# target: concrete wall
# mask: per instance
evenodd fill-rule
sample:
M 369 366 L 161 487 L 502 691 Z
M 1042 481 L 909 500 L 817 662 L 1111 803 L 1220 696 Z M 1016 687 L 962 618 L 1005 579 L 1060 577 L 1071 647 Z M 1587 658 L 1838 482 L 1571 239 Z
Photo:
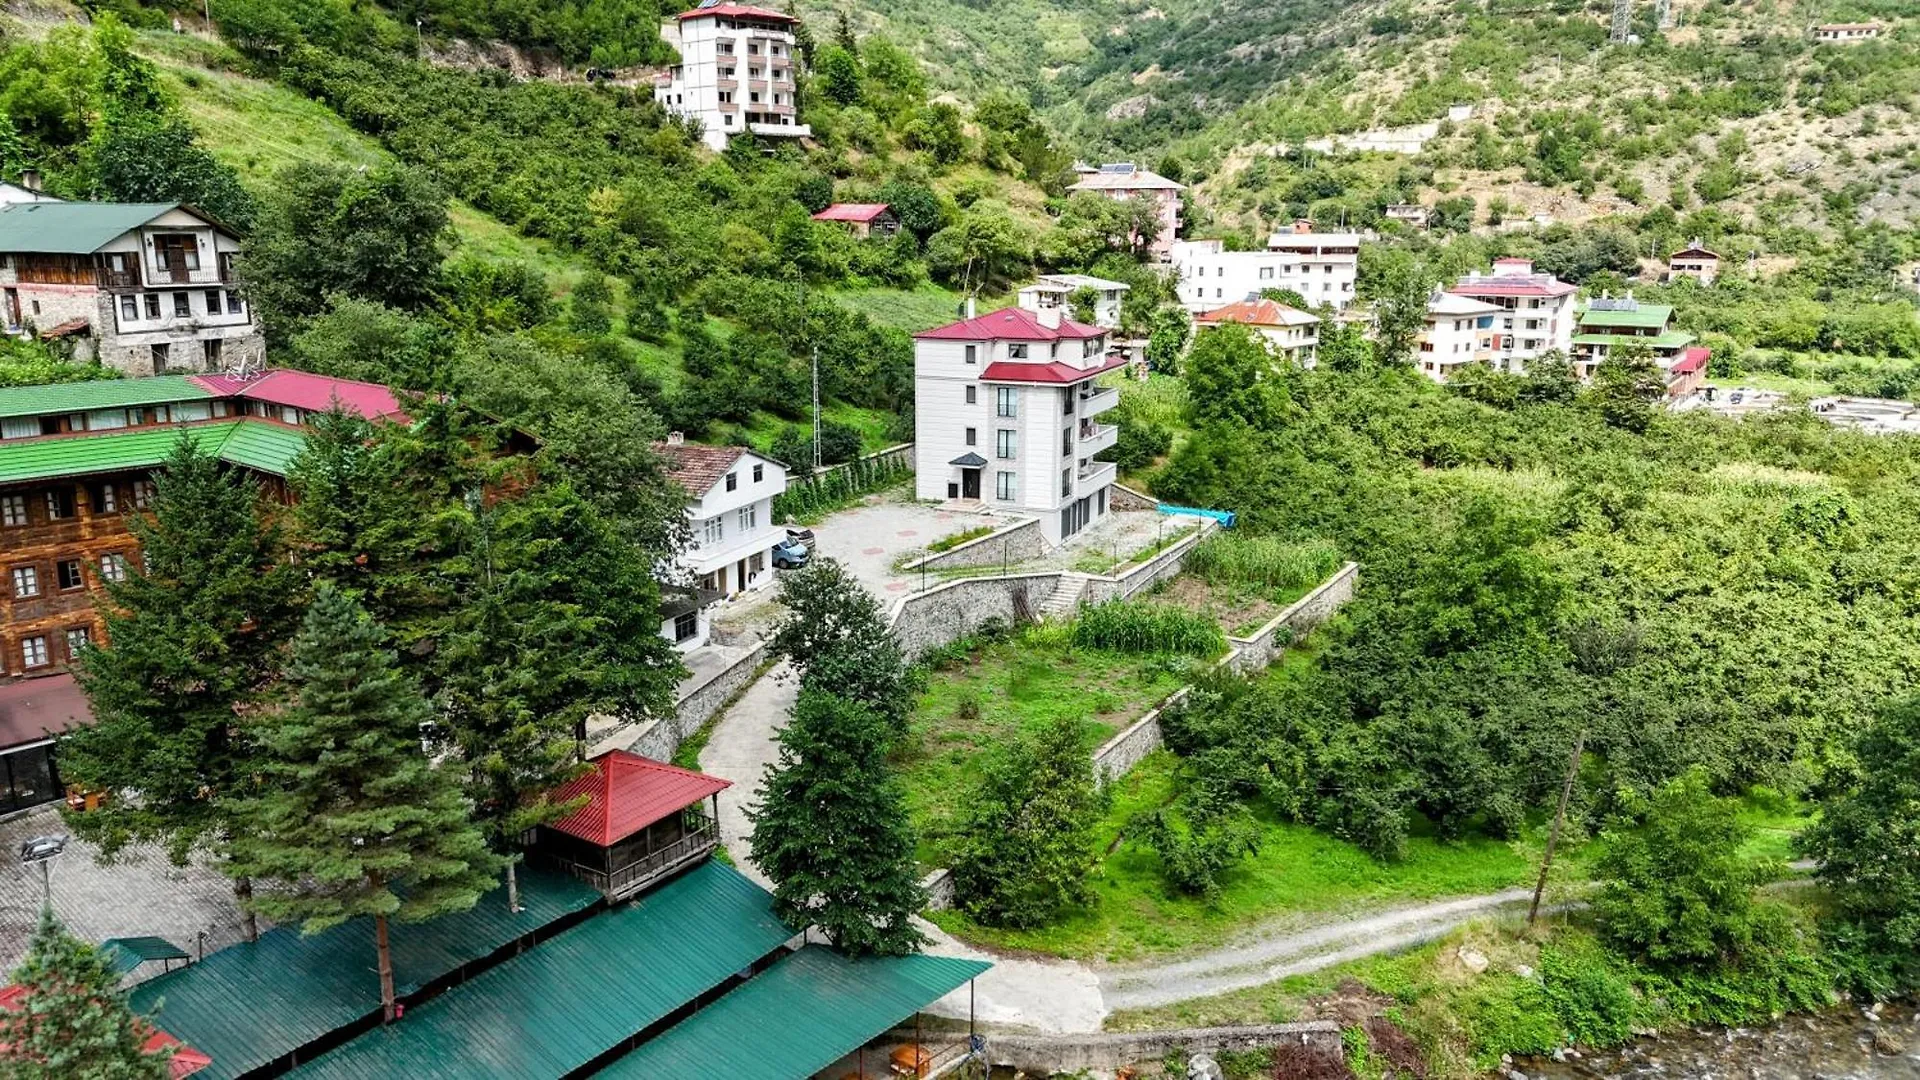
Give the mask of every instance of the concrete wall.
M 1159 720 L 1164 710 L 1184 700 L 1193 688 L 1185 685 L 1168 696 L 1155 708 L 1095 750 L 1092 759 L 1095 774 L 1103 784 L 1125 775 L 1144 758 L 1162 746 L 1164 741 Z M 1236 654 L 1230 653 L 1227 662 L 1231 661 Z
M 893 630 L 907 656 L 916 657 L 968 635 L 992 618 L 1011 623 L 1016 621 L 1015 594 L 1025 593 L 1028 611 L 1036 612 L 1058 586 L 1064 574 L 1059 570 L 1032 573 L 959 579 L 899 599 L 889 616 Z
M 1319 586 L 1289 606 L 1247 637 L 1229 637 L 1239 654 L 1233 668 L 1242 674 L 1264 669 L 1279 657 L 1287 644 L 1304 636 L 1327 619 L 1351 598 L 1357 585 L 1358 563 L 1348 562 Z
M 1211 1028 L 1191 1028 L 1149 1032 L 1052 1035 L 989 1035 L 986 1052 L 992 1064 L 1013 1067 L 1036 1076 L 1091 1070 L 1111 1070 L 1143 1062 L 1157 1062 L 1176 1049 L 1184 1055 L 1269 1048 L 1287 1042 L 1303 1043 L 1335 1056 L 1342 1053 L 1340 1026 L 1332 1020 Z
M 1007 565 L 1016 565 L 1045 554 L 1047 544 L 1038 518 L 1024 518 L 989 534 L 961 544 L 946 551 L 927 555 L 902 567 L 903 571 Z
M 664 761 L 671 759 L 681 742 L 712 718 L 726 701 L 753 681 L 760 668 L 768 659 L 766 642 L 761 642 L 705 683 L 695 688 L 677 702 L 674 711 L 667 717 L 654 719 L 636 728 L 626 746 L 631 752 Z
M 1179 526 L 1195 520 L 1200 526 L 1198 530 L 1160 552 L 1144 563 L 1133 566 L 1116 577 L 1089 575 L 1083 603 L 1094 604 L 1117 598 L 1131 598 L 1163 580 L 1171 579 L 1180 573 L 1188 555 L 1199 542 L 1218 528 L 1218 523 L 1210 519 L 1190 519 L 1178 521 Z M 1179 527 L 1171 519 L 1168 528 Z

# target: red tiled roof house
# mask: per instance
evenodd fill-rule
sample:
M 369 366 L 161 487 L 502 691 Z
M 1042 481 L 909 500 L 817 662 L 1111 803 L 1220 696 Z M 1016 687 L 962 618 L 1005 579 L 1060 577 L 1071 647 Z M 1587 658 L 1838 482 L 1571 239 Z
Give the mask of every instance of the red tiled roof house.
M 718 844 L 717 797 L 731 782 L 616 749 L 593 759 L 589 772 L 556 790 L 552 796 L 557 803 L 583 799 L 582 805 L 568 816 L 538 829 L 528 857 L 576 876 L 615 901 L 626 899 L 662 879 L 705 859 Z
M 895 235 L 899 229 L 899 221 L 886 203 L 836 203 L 813 215 L 813 220 L 843 224 L 853 235 L 865 239 L 876 233 L 886 238 Z

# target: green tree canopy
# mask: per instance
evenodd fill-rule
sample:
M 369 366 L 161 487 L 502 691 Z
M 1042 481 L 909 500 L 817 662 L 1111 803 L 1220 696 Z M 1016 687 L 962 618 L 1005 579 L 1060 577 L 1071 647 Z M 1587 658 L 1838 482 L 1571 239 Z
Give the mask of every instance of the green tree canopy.
M 163 1080 L 169 1075 L 170 1048 L 151 1054 L 142 1048 L 152 1029 L 148 1022 L 131 1011 L 118 974 L 98 949 L 67 932 L 44 905 L 24 959 L 11 974 L 12 982 L 26 991 L 17 1008 L 0 1011 L 0 1075 L 14 1080 Z

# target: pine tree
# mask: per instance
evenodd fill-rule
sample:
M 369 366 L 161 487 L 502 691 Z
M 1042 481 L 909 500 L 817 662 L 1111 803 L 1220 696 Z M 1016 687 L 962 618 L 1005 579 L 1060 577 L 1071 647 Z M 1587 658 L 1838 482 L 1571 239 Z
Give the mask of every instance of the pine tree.
M 280 536 L 261 510 L 257 485 L 222 466 L 183 435 L 155 479 L 152 521 L 136 516 L 130 522 L 145 559 L 127 559 L 125 581 L 108 581 L 102 612 L 108 640 L 85 653 L 76 673 L 97 722 L 72 732 L 61 745 L 61 771 L 68 781 L 113 795 L 94 811 L 68 816 L 69 826 L 109 858 L 130 842 L 163 842 L 175 863 L 184 865 L 196 847 L 220 853 L 232 825 L 237 777 L 246 774 L 248 749 L 237 736 L 238 715 L 274 677 L 293 621 L 290 572 L 280 557 Z M 250 886 L 244 875 L 235 881 L 243 910 Z
M 257 908 L 277 920 L 301 922 L 303 932 L 314 933 L 362 915 L 373 917 L 384 1015 L 394 1017 L 395 996 L 388 921 L 415 922 L 470 908 L 493 883 L 501 864 L 473 822 L 454 773 L 433 767 L 421 747 L 422 730 L 436 714 L 385 646 L 385 633 L 356 602 L 331 585 L 321 586 L 294 642 L 283 703 L 254 720 L 250 733 L 258 746 L 258 787 L 238 811 L 247 828 L 233 838 L 231 872 L 280 882 L 284 888 L 255 898 Z
M 890 738 L 904 737 L 914 694 L 913 674 L 875 599 L 837 560 L 822 558 L 782 579 L 780 598 L 788 613 L 777 629 L 771 644 L 772 652 L 789 660 L 801 671 L 804 684 L 825 689 L 870 708 L 884 720 Z
M 540 486 L 518 498 L 470 510 L 465 554 L 448 566 L 466 582 L 437 661 L 445 719 L 469 776 L 469 791 L 495 850 L 509 855 L 518 836 L 575 808 L 544 797 L 583 769 L 580 750 L 588 717 L 598 715 L 624 720 L 669 712 L 682 669 L 670 645 L 658 633 L 659 592 L 645 558 L 589 503 L 564 484 Z M 515 876 L 508 864 L 509 905 L 517 903 Z
M 95 948 L 66 932 L 48 907 L 43 906 L 25 958 L 10 978 L 27 991 L 16 1009 L 0 1012 L 0 1075 L 12 1080 L 162 1080 L 169 1075 L 170 1051 L 147 1053 L 142 1047 L 151 1027 L 130 1009 L 116 973 Z
M 775 883 L 775 911 L 792 925 L 819 926 L 836 947 L 852 955 L 898 955 L 912 952 L 924 941 L 910 921 L 924 899 L 914 874 L 914 840 L 901 788 L 885 757 L 891 738 L 888 724 L 869 707 L 811 686 L 803 686 L 788 725 L 781 731 L 779 760 L 765 776 L 761 808 L 753 813 L 752 859 Z

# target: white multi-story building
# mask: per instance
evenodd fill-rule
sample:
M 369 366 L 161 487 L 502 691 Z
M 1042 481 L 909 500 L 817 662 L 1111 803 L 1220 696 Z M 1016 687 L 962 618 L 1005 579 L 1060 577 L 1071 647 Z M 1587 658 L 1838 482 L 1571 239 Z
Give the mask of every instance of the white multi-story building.
M 1201 328 L 1217 327 L 1231 322 L 1246 325 L 1265 340 L 1277 355 L 1305 368 L 1312 368 L 1316 361 L 1319 318 L 1279 302 L 1265 299 L 1240 301 L 1195 317 L 1195 324 Z
M 1313 233 L 1309 222 L 1297 222 L 1293 231 L 1277 233 L 1270 238 L 1268 251 L 1227 252 L 1219 239 L 1176 242 L 1170 255 L 1179 277 L 1176 294 L 1187 311 L 1197 314 L 1257 296 L 1265 289 L 1285 289 L 1299 294 L 1311 308 L 1327 304 L 1340 311 L 1354 302 L 1358 248 L 1363 236 L 1356 233 Z
M 1535 273 L 1530 259 L 1502 258 L 1494 260 L 1492 274 L 1471 273 L 1448 289 L 1450 293 L 1489 304 L 1500 309 L 1489 337 L 1489 361 L 1497 370 L 1524 375 L 1527 362 L 1551 350 L 1570 355 L 1576 318 L 1573 308 L 1577 287 L 1547 274 Z
M 1465 366 L 1474 363 L 1492 363 L 1492 339 L 1495 322 L 1503 309 L 1493 304 L 1437 289 L 1430 298 L 1424 327 L 1417 337 L 1415 362 L 1422 373 L 1442 384 Z
M 1107 513 L 1116 466 L 1092 458 L 1115 442 L 1118 428 L 1097 418 L 1118 404 L 1119 390 L 1095 385 L 1096 376 L 1124 365 L 1124 358 L 1108 355 L 1106 330 L 1063 318 L 1058 307 L 1037 312 L 1012 307 L 926 331 L 915 336 L 916 496 L 922 499 L 979 501 L 993 507 L 1037 516 L 1047 540 L 1059 544 Z
M 797 122 L 794 63 L 796 17 L 770 9 L 715 0 L 704 0 L 699 7 L 682 13 L 664 27 L 661 35 L 678 49 L 681 60 L 655 82 L 654 99 L 673 114 L 697 119 L 703 124 L 702 140 L 714 150 L 724 150 L 730 137 L 747 132 L 762 137 L 803 137 L 811 134 L 810 127 Z
M 683 604 L 664 620 L 661 634 L 686 649 L 706 640 L 706 619 L 701 607 L 705 602 L 764 587 L 772 583 L 771 549 L 786 537 L 773 521 L 771 499 L 787 490 L 787 470 L 781 463 L 738 446 L 724 447 L 687 443 L 679 433 L 671 433 L 666 442 L 653 445 L 665 464 L 667 478 L 680 485 L 688 497 L 687 513 L 693 544 L 675 558 L 679 586 L 691 586 L 695 599 L 690 608 Z
M 1322 233 L 1314 231 L 1312 222 L 1302 219 L 1294 222 L 1289 230 L 1273 233 L 1268 242 L 1269 251 L 1293 256 L 1296 275 L 1301 284 L 1293 288 L 1312 306 L 1331 305 L 1338 311 L 1353 302 L 1359 247 L 1364 237 L 1359 233 Z
M 1130 288 L 1127 284 L 1080 274 L 1051 274 L 1038 276 L 1034 282 L 1018 290 L 1018 307 L 1033 312 L 1057 309 L 1069 316 L 1072 312 L 1071 296 L 1083 288 L 1094 291 L 1093 324 L 1108 329 L 1118 328 L 1123 300 Z

